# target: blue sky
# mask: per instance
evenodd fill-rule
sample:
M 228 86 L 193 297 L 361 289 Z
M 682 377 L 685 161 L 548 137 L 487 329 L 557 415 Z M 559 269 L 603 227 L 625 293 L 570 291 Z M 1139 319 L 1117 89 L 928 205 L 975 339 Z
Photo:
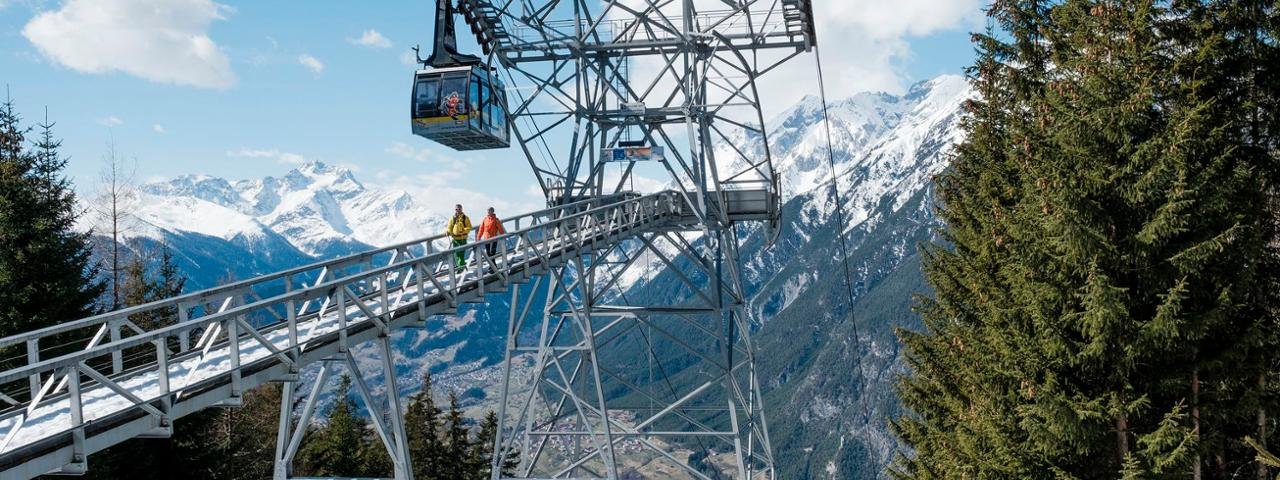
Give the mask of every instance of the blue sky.
M 365 183 L 403 188 L 450 205 L 455 197 L 520 205 L 536 201 L 528 191 L 533 177 L 518 149 L 480 154 L 458 154 L 410 134 L 407 115 L 412 67 L 403 58 L 412 44 L 429 44 L 433 1 L 345 1 L 73 0 L 0 0 L 0 82 L 7 85 L 27 121 L 40 120 L 46 106 L 71 160 L 68 173 L 85 195 L 94 189 L 106 144 L 114 138 L 118 151 L 136 160 L 139 182 L 197 172 L 237 179 L 284 174 L 298 161 L 315 160 L 352 167 Z M 967 32 L 980 26 L 979 0 L 818 0 L 819 34 L 832 96 L 845 96 L 862 90 L 902 91 L 913 82 L 960 71 L 973 59 Z M 774 85 L 808 77 L 808 88 L 789 88 L 769 106 L 774 111 L 817 89 L 808 57 L 778 75 Z

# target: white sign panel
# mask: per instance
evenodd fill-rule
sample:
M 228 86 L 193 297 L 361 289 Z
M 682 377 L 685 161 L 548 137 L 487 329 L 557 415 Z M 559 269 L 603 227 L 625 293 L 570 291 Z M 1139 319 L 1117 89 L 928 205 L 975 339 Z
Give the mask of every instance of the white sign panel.
M 605 149 L 603 155 L 605 161 L 616 162 L 664 161 L 664 148 L 659 146 L 653 147 L 622 147 Z

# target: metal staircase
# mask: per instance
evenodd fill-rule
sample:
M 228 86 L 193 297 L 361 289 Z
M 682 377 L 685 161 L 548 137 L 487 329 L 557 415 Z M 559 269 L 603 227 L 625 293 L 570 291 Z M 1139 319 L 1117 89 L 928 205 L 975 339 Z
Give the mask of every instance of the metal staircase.
M 678 227 L 676 220 L 684 217 L 688 206 L 673 191 L 643 196 L 624 194 L 586 200 L 506 219 L 507 235 L 449 250 L 447 237 L 441 235 L 301 267 L 1 339 L 0 351 L 24 353 L 25 360 L 0 372 L 0 398 L 7 406 L 0 414 L 0 478 L 29 478 L 48 473 L 79 474 L 89 469 L 88 455 L 130 438 L 170 435 L 174 419 L 211 406 L 237 405 L 242 392 L 268 382 L 284 382 L 286 399 L 292 395 L 301 368 L 315 362 L 324 366 L 295 424 L 290 402 L 284 402 L 276 459 L 276 478 L 289 478 L 292 460 L 313 411 L 320 386 L 332 362 L 353 363 L 350 347 L 374 340 L 383 353 L 384 378 L 396 377 L 387 336 L 398 329 L 421 327 L 429 316 L 454 312 L 459 304 L 484 301 L 484 295 L 504 290 L 580 257 L 604 251 L 636 236 Z M 374 415 L 376 431 L 387 446 L 400 477 L 408 464 L 403 426 L 397 416 Z M 177 314 L 177 322 L 147 328 L 134 321 L 141 313 Z M 395 381 L 388 383 L 387 410 L 400 412 Z M 364 380 L 357 378 L 357 391 L 371 409 L 376 404 Z M 455 268 L 455 252 L 465 251 L 473 261 L 465 268 Z M 497 255 L 485 255 L 486 245 L 497 243 Z

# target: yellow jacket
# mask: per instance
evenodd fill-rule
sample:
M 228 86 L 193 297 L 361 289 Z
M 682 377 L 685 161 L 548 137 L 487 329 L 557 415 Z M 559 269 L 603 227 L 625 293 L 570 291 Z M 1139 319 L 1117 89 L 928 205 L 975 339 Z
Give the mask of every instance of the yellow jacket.
M 469 235 L 472 225 L 470 219 L 464 214 L 457 214 L 451 218 L 446 227 L 446 233 L 455 239 L 465 240 Z

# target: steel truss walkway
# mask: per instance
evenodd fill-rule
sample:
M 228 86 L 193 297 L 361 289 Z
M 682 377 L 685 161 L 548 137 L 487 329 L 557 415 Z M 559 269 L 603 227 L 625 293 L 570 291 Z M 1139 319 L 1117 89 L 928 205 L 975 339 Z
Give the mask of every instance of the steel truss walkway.
M 269 382 L 284 382 L 284 397 L 293 398 L 300 368 L 318 362 L 323 365 L 299 416 L 292 409 L 293 401 L 283 401 L 276 457 L 276 478 L 286 478 L 332 363 L 355 364 L 349 348 L 372 340 L 381 351 L 384 380 L 397 378 L 388 335 L 398 329 L 423 325 L 428 316 L 455 312 L 458 304 L 484 301 L 484 295 L 518 285 L 586 256 L 599 255 L 625 241 L 679 227 L 689 218 L 687 202 L 671 191 L 645 196 L 624 194 L 592 199 L 505 219 L 508 235 L 450 250 L 447 237 L 441 235 L 314 264 L 0 339 L 0 351 L 25 356 L 25 360 L 0 372 L 0 398 L 7 407 L 0 414 L 0 478 L 28 479 L 46 473 L 79 474 L 89 468 L 88 455 L 133 437 L 163 437 L 171 434 L 174 420 L 208 407 L 238 405 L 242 392 Z M 396 381 L 388 381 L 384 402 L 378 402 L 361 376 L 353 375 L 357 392 L 369 409 L 386 408 L 387 415 L 373 411 L 373 425 L 392 458 L 397 478 L 406 478 L 408 454 Z M 178 316 L 177 323 L 147 326 L 136 320 L 149 316 Z M 464 269 L 454 268 L 454 254 L 464 250 L 474 261 Z M 497 255 L 485 255 L 488 244 L 498 244 Z

